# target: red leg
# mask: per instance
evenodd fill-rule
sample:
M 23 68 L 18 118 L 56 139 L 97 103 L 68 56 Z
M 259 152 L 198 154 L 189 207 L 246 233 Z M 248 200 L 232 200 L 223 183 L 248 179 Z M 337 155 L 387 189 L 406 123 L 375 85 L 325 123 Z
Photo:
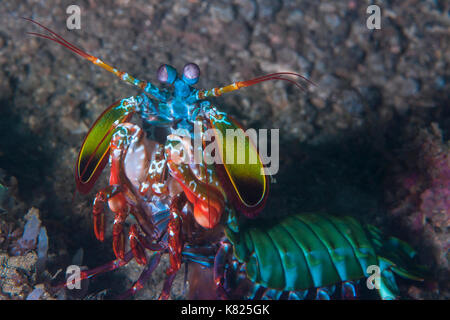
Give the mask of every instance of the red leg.
M 129 208 L 128 204 L 127 203 L 116 212 L 113 228 L 113 250 L 117 258 L 123 259 L 125 246 L 125 238 L 123 225 L 129 213 Z M 124 201 L 125 200 L 122 194 L 116 196 L 122 196 Z
M 134 224 L 133 224 L 130 229 L 129 235 L 130 245 L 132 251 L 137 263 L 141 265 L 146 265 L 147 263 L 146 255 L 145 254 L 145 250 L 142 244 L 145 240 L 141 235 L 138 230 L 136 225 Z
M 228 299 L 228 296 L 224 287 L 225 267 L 226 259 L 231 248 L 231 244 L 222 241 L 219 249 L 215 257 L 214 264 L 214 280 L 218 296 L 222 299 Z
M 167 271 L 167 277 L 164 283 L 163 289 L 159 298 L 159 300 L 167 300 L 170 295 L 170 291 L 177 272 L 181 267 L 181 262 L 183 245 L 180 233 L 181 229 L 181 211 L 187 200 L 184 193 L 182 193 L 175 196 L 172 200 L 170 207 L 170 220 L 168 226 L 168 248 L 169 254 L 170 266 Z
M 167 271 L 167 275 L 173 275 L 180 269 L 181 265 L 181 254 L 183 246 L 182 240 L 180 235 L 181 227 L 181 211 L 186 202 L 186 198 L 183 192 L 175 196 L 172 200 L 170 207 L 170 220 L 168 226 L 168 248 L 169 252 L 170 266 Z
M 170 296 L 170 291 L 174 280 L 176 275 L 176 273 L 175 273 L 168 275 L 164 283 L 163 288 L 163 289 L 159 298 L 157 299 L 160 300 L 167 300 Z
M 103 265 L 89 270 L 83 271 L 81 271 L 79 281 L 86 280 L 84 279 L 89 279 L 99 274 L 115 270 L 116 269 L 127 264 L 133 257 L 131 250 L 124 255 L 124 259 L 117 259 L 109 262 Z M 67 282 L 63 283 L 55 286 L 53 287 L 58 290 L 67 286 Z
M 121 179 L 123 173 L 122 167 L 123 155 L 125 154 L 128 147 L 128 141 L 133 132 L 128 128 L 132 125 L 126 123 L 119 126 L 113 135 L 110 145 L 110 161 L 111 165 L 109 185 L 117 185 L 126 186 Z M 125 241 L 125 237 L 123 228 L 123 224 L 130 212 L 131 206 L 125 197 L 125 192 L 128 190 L 124 190 L 109 198 L 108 203 L 109 207 L 115 214 L 113 229 L 113 250 L 117 258 L 122 259 L 124 255 Z
M 93 210 L 93 216 L 94 232 L 97 239 L 104 242 L 104 221 L 105 205 L 109 198 L 113 196 L 119 192 L 120 187 L 116 185 L 111 185 L 97 193 L 94 201 Z
M 161 256 L 161 252 L 155 252 L 151 258 L 149 263 L 138 279 L 133 286 L 117 298 L 118 299 L 125 299 L 134 294 L 139 290 L 143 288 L 144 284 L 150 277 L 152 273 L 156 268 L 158 265 L 160 261 Z
M 87 279 L 97 275 L 101 273 L 112 271 L 125 265 L 133 258 L 133 255 L 131 251 L 129 251 L 124 255 L 123 259 L 116 259 L 102 266 L 97 267 L 89 270 L 83 271 L 82 270 L 81 275 L 82 279 Z

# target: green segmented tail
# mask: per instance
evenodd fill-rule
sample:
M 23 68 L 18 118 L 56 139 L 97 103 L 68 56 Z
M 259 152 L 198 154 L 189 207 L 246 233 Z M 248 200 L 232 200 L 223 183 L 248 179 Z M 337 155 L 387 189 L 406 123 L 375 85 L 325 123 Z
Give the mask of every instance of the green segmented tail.
M 366 270 L 368 265 L 377 265 L 378 261 L 370 241 L 359 223 L 351 217 L 335 217 L 318 214 L 297 214 L 280 218 L 274 221 L 254 220 L 241 225 L 230 219 L 227 235 L 234 248 L 234 253 L 239 262 L 245 263 L 248 278 L 254 282 L 273 289 L 288 291 L 304 290 L 309 288 L 330 286 L 345 281 L 357 280 L 367 276 Z M 237 231 L 236 225 L 240 226 L 241 230 Z
M 379 229 L 372 226 L 365 228 L 352 217 L 339 217 L 313 213 L 291 215 L 270 221 L 264 220 L 239 221 L 235 214 L 230 214 L 227 225 L 226 234 L 234 249 L 234 256 L 241 263 L 245 263 L 247 277 L 255 283 L 273 289 L 285 291 L 294 291 L 329 286 L 343 282 L 356 280 L 368 277 L 368 267 L 374 265 L 380 268 L 380 294 L 383 299 L 398 297 L 398 290 L 394 277 L 394 273 L 413 280 L 422 280 L 422 271 L 414 262 L 415 252 L 409 245 L 396 238 L 383 238 Z

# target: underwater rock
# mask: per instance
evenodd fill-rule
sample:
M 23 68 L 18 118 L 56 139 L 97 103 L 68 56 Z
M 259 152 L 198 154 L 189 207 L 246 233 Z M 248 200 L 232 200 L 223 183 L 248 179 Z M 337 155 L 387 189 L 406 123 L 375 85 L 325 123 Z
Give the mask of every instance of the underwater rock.
M 36 248 L 37 240 L 40 228 L 41 222 L 39 216 L 39 211 L 35 208 L 31 208 L 25 217 L 25 219 L 28 222 L 25 224 L 24 231 L 22 237 L 14 243 L 10 251 L 13 256 L 22 255 L 27 251 L 32 250 Z
M 39 300 L 40 298 L 44 293 L 44 289 L 40 287 L 37 287 L 39 288 L 35 288 L 27 297 L 26 300 Z
M 5 253 L 0 254 L 0 272 L 1 278 L 0 285 L 2 298 L 11 299 L 25 299 L 28 293 L 32 291 L 32 285 L 28 275 L 32 274 L 37 260 L 37 256 L 35 252 L 29 252 L 28 254 L 21 256 L 16 256 L 12 257 Z
M 50 280 L 47 276 L 49 273 L 45 268 L 48 255 L 48 240 L 46 228 L 42 226 L 38 208 L 31 208 L 24 217 L 18 217 L 18 214 L 13 214 L 16 208 L 20 208 L 24 205 L 10 194 L 10 189 L 4 183 L 4 176 L 0 175 L 0 205 L 3 209 L 2 215 L 0 215 L 0 299 L 28 300 L 51 299 L 51 294 L 47 292 L 46 287 Z M 24 226 L 22 220 L 26 221 Z M 15 179 L 10 179 L 10 181 L 15 181 Z M 23 224 L 23 228 L 19 227 Z
M 11 247 L 10 252 L 13 256 L 22 255 L 31 250 L 37 249 L 41 260 L 46 258 L 48 247 L 48 240 L 46 231 L 45 227 L 41 227 L 41 221 L 39 215 L 39 210 L 35 208 L 31 208 L 25 217 L 26 222 L 24 229 L 22 237 L 13 243 Z
M 45 270 L 45 268 L 48 252 L 48 239 L 47 232 L 45 227 L 41 227 L 40 230 L 38 238 L 37 252 L 38 256 L 37 267 L 37 272 L 41 272 Z
M 449 238 L 450 216 L 450 141 L 443 141 L 442 133 L 437 124 L 433 123 L 430 129 L 421 129 L 418 133 L 414 134 L 414 138 L 400 150 L 400 161 L 395 165 L 387 181 L 388 188 L 386 196 L 390 209 L 391 214 L 405 223 L 406 227 L 415 234 L 424 234 L 421 238 L 426 240 L 426 244 L 421 244 L 422 250 L 436 270 L 435 274 L 442 290 L 448 290 L 450 269 L 449 258 L 450 243 Z

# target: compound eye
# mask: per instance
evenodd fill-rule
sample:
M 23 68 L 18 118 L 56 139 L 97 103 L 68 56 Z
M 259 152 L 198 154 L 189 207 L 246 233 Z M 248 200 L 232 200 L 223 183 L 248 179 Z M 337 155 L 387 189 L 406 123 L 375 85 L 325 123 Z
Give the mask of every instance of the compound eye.
M 183 81 L 190 85 L 193 85 L 197 83 L 200 75 L 200 69 L 198 65 L 194 63 L 189 63 L 184 66 L 183 71 Z
M 177 73 L 175 68 L 169 65 L 165 64 L 164 64 L 159 67 L 159 68 L 157 72 L 157 77 L 160 82 L 169 84 L 173 84 L 177 76 Z

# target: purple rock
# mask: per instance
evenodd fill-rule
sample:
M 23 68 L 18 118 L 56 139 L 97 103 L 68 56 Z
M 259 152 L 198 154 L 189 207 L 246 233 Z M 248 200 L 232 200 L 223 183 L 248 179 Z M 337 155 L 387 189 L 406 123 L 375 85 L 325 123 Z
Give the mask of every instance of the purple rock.
M 26 298 L 26 300 L 39 300 L 42 295 L 44 294 L 44 290 L 41 288 L 35 288 Z

